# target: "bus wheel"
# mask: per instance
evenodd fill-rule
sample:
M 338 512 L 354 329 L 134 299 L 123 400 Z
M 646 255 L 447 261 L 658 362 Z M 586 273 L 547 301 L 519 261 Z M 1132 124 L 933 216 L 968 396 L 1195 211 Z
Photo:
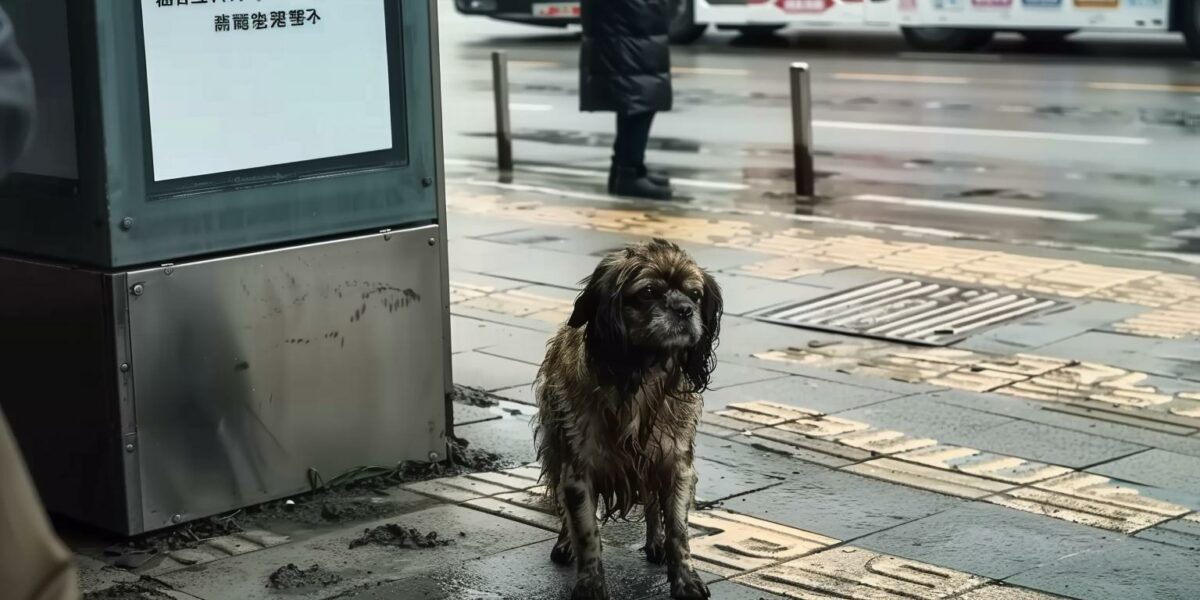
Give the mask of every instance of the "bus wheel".
M 695 22 L 693 0 L 671 0 L 669 5 L 671 10 L 671 19 L 669 35 L 672 44 L 685 45 L 693 43 L 701 38 L 708 28 L 707 24 L 699 24 Z
M 1181 28 L 1184 34 L 1186 40 L 1192 52 L 1193 56 L 1200 58 L 1200 0 L 1184 1 L 1180 11 L 1181 21 Z
M 1058 30 L 1038 29 L 1036 30 L 1023 30 L 1019 32 L 1028 44 L 1036 46 L 1053 46 L 1061 44 L 1070 36 L 1074 34 L 1078 30 Z
M 933 27 L 902 27 L 901 31 L 908 45 L 917 50 L 926 51 L 945 51 L 954 52 L 974 50 L 988 43 L 994 35 L 994 31 L 983 29 L 949 28 Z

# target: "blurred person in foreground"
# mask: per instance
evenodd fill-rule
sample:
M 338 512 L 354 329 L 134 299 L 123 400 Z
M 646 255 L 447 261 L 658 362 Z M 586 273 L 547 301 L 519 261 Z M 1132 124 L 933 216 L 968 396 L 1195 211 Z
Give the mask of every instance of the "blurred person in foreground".
M 72 555 L 56 536 L 41 504 L 2 411 L 0 411 L 0 597 L 15 600 L 73 600 L 79 597 L 76 571 Z M 14 31 L 6 13 L 0 7 L 0 178 L 5 177 L 28 143 L 33 128 L 35 105 L 33 79 L 25 59 L 17 45 Z
M 671 110 L 673 101 L 670 67 L 670 49 L 669 38 L 670 10 L 668 0 L 583 0 L 581 10 L 582 29 L 580 103 L 582 112 L 616 112 L 616 135 L 611 169 L 608 182 L 608 193 L 617 195 L 660 200 L 670 199 L 672 192 L 666 175 L 650 172 L 644 162 L 651 126 L 657 112 Z

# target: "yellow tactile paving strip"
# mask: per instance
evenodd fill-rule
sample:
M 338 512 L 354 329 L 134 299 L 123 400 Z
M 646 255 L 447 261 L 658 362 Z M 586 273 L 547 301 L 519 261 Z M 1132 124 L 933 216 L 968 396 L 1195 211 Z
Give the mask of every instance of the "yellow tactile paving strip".
M 1130 534 L 1180 516 L 1196 517 L 1189 508 L 1146 496 L 1134 488 L 1114 484 L 1109 478 L 1073 469 L 990 452 L 875 427 L 865 423 L 823 414 L 803 407 L 791 407 L 787 413 L 776 403 L 758 401 L 734 404 L 705 416 L 705 424 L 731 430 L 730 435 L 743 434 L 820 452 L 822 447 L 804 443 L 805 438 L 820 441 L 831 454 L 847 457 L 835 449 L 839 447 L 868 451 L 863 460 L 846 466 L 842 470 L 921 489 L 986 502 L 1072 522 Z M 791 419 L 764 425 L 763 413 Z M 773 435 L 781 430 L 789 435 Z
M 1000 287 L 1073 298 L 1099 299 L 1154 308 L 1152 312 L 1124 321 L 1117 328 L 1133 335 L 1174 338 L 1200 334 L 1200 278 L 1147 270 L 1115 268 L 1077 262 L 908 241 L 888 241 L 855 235 L 822 236 L 809 229 L 795 228 L 768 232 L 747 221 L 661 215 L 638 211 L 550 205 L 535 201 L 509 202 L 497 196 L 452 196 L 447 204 L 456 212 L 491 215 L 533 223 L 573 227 L 645 237 L 659 237 L 774 254 L 779 257 L 741 268 L 747 274 L 784 280 L 848 265 L 990 287 Z
M 989 392 L 1054 403 L 1060 411 L 1086 415 L 1093 418 L 1115 421 L 1185 436 L 1200 430 L 1200 390 L 1172 394 L 1146 384 L 1147 374 L 1106 365 L 1030 355 L 1000 356 L 950 348 L 918 348 L 873 341 L 869 342 L 819 344 L 809 348 L 792 348 L 762 352 L 753 356 L 763 360 L 798 364 L 841 371 L 850 374 L 872 376 L 914 383 L 922 383 L 974 392 Z
M 1052 596 L 1002 585 L 987 578 L 842 544 L 840 540 L 724 509 L 691 512 L 690 525 L 701 532 L 690 541 L 696 567 L 754 588 L 794 598 L 833 598 L 932 599 L 963 596 L 983 600 L 1050 600 Z M 537 467 L 532 465 L 494 473 L 483 473 L 439 479 L 407 485 L 406 489 L 555 532 L 559 529 L 558 519 L 544 500 L 543 488 L 536 485 Z M 773 410 L 768 403 L 751 408 Z

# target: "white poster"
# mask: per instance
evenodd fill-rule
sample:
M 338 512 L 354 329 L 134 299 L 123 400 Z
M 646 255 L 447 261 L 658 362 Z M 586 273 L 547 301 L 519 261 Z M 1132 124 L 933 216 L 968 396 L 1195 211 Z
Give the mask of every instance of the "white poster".
M 153 162 L 156 182 L 389 149 L 393 147 L 384 0 L 141 0 L 142 7 Z

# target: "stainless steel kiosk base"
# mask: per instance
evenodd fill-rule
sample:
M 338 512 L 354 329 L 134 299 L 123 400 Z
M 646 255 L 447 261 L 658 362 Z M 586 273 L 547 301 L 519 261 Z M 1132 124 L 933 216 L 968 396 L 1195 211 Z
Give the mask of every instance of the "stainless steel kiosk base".
M 436 225 L 141 270 L 103 272 L 0 257 L 0 341 L 5 349 L 0 404 L 12 423 L 47 506 L 53 512 L 118 533 L 135 534 L 308 490 L 310 468 L 328 479 L 360 465 L 393 465 L 402 460 L 427 460 L 446 451 L 444 293 Z

